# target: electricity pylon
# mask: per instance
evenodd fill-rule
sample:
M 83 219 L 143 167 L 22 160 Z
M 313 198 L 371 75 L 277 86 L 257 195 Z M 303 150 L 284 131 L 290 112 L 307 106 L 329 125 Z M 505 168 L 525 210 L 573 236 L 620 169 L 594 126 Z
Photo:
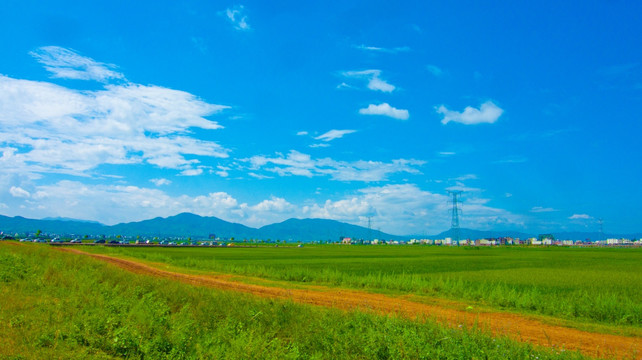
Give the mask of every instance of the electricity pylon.
M 459 197 L 463 191 L 460 190 L 446 190 L 452 197 L 452 207 L 451 234 L 453 239 L 458 245 L 460 240 L 460 231 L 459 218 L 459 214 L 461 210 L 459 204 L 460 204 Z

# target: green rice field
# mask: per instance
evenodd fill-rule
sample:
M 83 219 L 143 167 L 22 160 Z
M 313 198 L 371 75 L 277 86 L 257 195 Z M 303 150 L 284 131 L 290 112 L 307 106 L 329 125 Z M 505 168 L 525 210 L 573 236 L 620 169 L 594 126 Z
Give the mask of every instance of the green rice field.
M 493 308 L 525 313 L 551 316 L 564 319 L 638 329 L 642 329 L 642 249 L 612 248 L 516 247 L 477 248 L 473 247 L 403 246 L 364 246 L 315 245 L 299 248 L 293 247 L 161 248 L 126 247 L 95 247 L 93 251 L 170 264 L 183 269 L 247 275 L 298 283 L 309 283 L 368 290 L 378 292 L 406 293 L 464 301 Z
M 413 320 L 356 311 L 348 312 L 299 304 L 290 301 L 263 299 L 244 294 L 211 289 L 130 273 L 93 258 L 59 251 L 47 245 L 0 242 L 0 358 L 7 359 L 384 359 L 586 359 L 578 353 L 559 349 L 538 348 L 501 337 L 494 338 L 476 328 L 452 329 L 428 319 Z M 300 249 L 120 249 L 95 247 L 93 251 L 116 252 L 147 259 L 161 260 L 192 268 L 224 270 L 260 274 L 285 266 L 269 276 L 283 279 L 289 272 L 294 280 L 309 273 L 318 276 L 299 280 L 362 286 L 354 281 L 371 282 L 383 290 L 391 286 L 386 279 L 397 274 L 403 278 L 407 288 L 422 291 L 424 285 L 409 279 L 426 276 L 427 271 L 419 272 L 420 258 L 441 258 L 449 261 L 435 261 L 433 268 L 454 276 L 448 264 L 464 264 L 456 256 L 465 255 L 480 260 L 469 264 L 471 268 L 462 271 L 468 273 L 484 268 L 482 259 L 495 256 L 493 252 L 468 253 L 457 250 L 311 247 Z M 421 255 L 404 265 L 400 259 L 404 251 Z M 434 288 L 429 291 L 440 295 L 445 289 Z M 478 278 L 471 278 L 472 283 L 481 283 Z

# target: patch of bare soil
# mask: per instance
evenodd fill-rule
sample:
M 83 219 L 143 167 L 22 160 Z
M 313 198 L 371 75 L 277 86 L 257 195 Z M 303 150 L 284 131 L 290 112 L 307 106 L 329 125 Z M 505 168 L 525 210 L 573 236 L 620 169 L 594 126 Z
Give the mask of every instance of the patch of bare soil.
M 496 312 L 472 312 L 443 307 L 438 304 L 429 304 L 414 302 L 403 298 L 352 290 L 347 290 L 314 286 L 318 290 L 304 289 L 290 289 L 231 281 L 228 276 L 186 274 L 158 269 L 139 262 L 105 255 L 87 253 L 74 248 L 64 248 L 59 250 L 85 255 L 111 263 L 121 268 L 132 272 L 175 280 L 194 285 L 247 293 L 268 298 L 286 299 L 302 303 L 348 310 L 358 309 L 383 314 L 395 314 L 411 318 L 429 317 L 453 327 L 471 327 L 475 326 L 487 329 L 494 335 L 505 335 L 515 340 L 558 349 L 577 350 L 588 356 L 597 357 L 614 357 L 624 359 L 642 359 L 642 338 L 593 333 L 571 328 L 547 324 L 515 314 Z

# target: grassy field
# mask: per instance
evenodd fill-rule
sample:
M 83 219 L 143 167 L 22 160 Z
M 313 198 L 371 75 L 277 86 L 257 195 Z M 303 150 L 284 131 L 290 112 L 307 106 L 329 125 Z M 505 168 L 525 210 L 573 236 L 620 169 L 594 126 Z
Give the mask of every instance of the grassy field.
M 642 250 L 615 248 L 508 247 L 486 248 L 463 248 L 424 246 L 355 246 L 321 245 L 298 248 L 289 247 L 245 248 L 111 248 L 96 247 L 94 251 L 123 255 L 155 262 L 162 262 L 186 269 L 250 275 L 271 279 L 364 289 L 372 291 L 407 293 L 461 300 L 490 307 L 528 313 L 546 315 L 569 320 L 642 329 Z
M 389 359 L 400 358 L 423 359 L 583 359 L 578 353 L 536 348 L 502 338 L 492 338 L 477 329 L 449 329 L 428 320 L 413 321 L 395 317 L 327 309 L 215 290 L 129 273 L 88 257 L 60 252 L 47 245 L 0 242 L 0 359 L 110 359 L 119 358 L 142 359 L 209 359 L 214 358 L 237 359 L 259 358 L 270 359 Z M 235 250 L 224 253 L 231 257 L 248 256 Z M 200 249 L 195 254 L 214 254 L 208 250 Z M 180 249 L 166 252 L 175 255 Z

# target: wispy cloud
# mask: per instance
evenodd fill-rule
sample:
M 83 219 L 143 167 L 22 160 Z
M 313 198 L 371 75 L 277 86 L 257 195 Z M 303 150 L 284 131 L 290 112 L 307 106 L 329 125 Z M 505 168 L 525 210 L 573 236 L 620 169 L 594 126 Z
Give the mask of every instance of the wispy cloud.
M 333 129 L 325 133 L 314 138 L 316 140 L 320 140 L 328 142 L 337 139 L 341 138 L 345 135 L 349 134 L 354 133 L 357 131 L 355 130 L 337 130 Z
M 592 217 L 587 214 L 573 214 L 573 215 L 568 218 L 568 219 L 575 220 L 585 220 L 592 219 Z
M 35 186 L 30 197 L 12 197 L 10 205 L 37 218 L 56 216 L 99 221 L 108 224 L 142 220 L 160 216 L 164 217 L 187 211 L 203 216 L 215 216 L 228 221 L 238 222 L 251 226 L 261 226 L 295 217 L 308 217 L 334 219 L 364 226 L 368 216 L 372 217 L 374 227 L 393 234 L 434 234 L 449 228 L 450 222 L 448 195 L 424 190 L 413 184 L 391 184 L 361 188 L 342 197 L 317 201 L 306 200 L 298 204 L 280 196 L 270 196 L 251 203 L 241 202 L 231 194 L 222 191 L 205 193 L 200 195 L 171 195 L 160 189 L 121 184 L 116 185 L 87 184 L 77 181 L 64 180 L 51 184 Z M 461 226 L 480 229 L 489 229 L 498 226 L 521 227 L 522 218 L 505 210 L 488 206 L 488 200 L 469 194 L 463 206 L 466 215 Z M 259 178 L 266 177 L 259 174 L 250 175 Z
M 493 161 L 493 163 L 498 164 L 516 164 L 523 163 L 527 162 L 527 159 L 523 157 L 509 157 L 509 158 Z
M 477 175 L 473 174 L 467 174 L 451 179 L 454 180 L 459 181 L 474 180 L 478 179 Z
M 349 195 L 342 199 L 332 200 L 327 200 L 323 203 L 303 206 L 303 214 L 310 217 L 327 218 L 353 223 L 364 226 L 370 216 L 376 227 L 394 234 L 435 234 L 450 227 L 449 198 L 446 194 L 435 193 L 420 189 L 416 184 L 389 184 L 389 185 L 369 187 L 358 190 L 355 194 Z M 487 200 L 471 196 L 464 205 L 464 210 L 467 215 L 463 226 L 480 229 L 489 229 L 499 225 L 504 226 L 519 227 L 523 225 L 523 219 L 518 215 L 513 214 L 508 211 L 486 205 Z
M 443 70 L 437 66 L 435 65 L 427 65 L 426 67 L 428 71 L 436 77 L 440 77 L 444 75 L 445 74 Z
M 217 166 L 218 171 L 215 171 L 215 174 L 222 177 L 228 177 L 229 175 L 229 170 L 231 170 L 231 168 L 218 165 L 220 166 Z
M 170 185 L 172 182 L 170 180 L 163 178 L 153 178 L 155 179 L 150 179 L 150 183 L 151 182 L 157 186 Z
M 443 104 L 437 108 L 436 107 L 437 112 L 445 116 L 441 121 L 443 125 L 453 121 L 467 125 L 471 125 L 483 123 L 494 123 L 502 114 L 504 110 L 500 108 L 491 101 L 487 101 L 481 105 L 479 109 L 471 107 L 466 107 L 463 112 L 459 112 L 447 109 Z
M 224 11 L 225 15 L 228 19 L 233 25 L 235 29 L 245 31 L 250 30 L 250 26 L 247 21 L 247 17 L 245 14 L 245 9 L 243 5 L 236 5 L 236 6 L 229 8 Z
M 271 179 L 275 177 L 259 174 L 253 172 L 249 172 L 248 175 L 254 178 L 259 179 Z
M 383 103 L 378 105 L 371 104 L 366 108 L 359 109 L 359 113 L 365 115 L 381 115 L 390 117 L 401 120 L 406 120 L 409 118 L 409 114 L 408 110 L 402 109 L 398 109 L 391 106 L 387 103 Z
M 354 71 L 349 71 L 341 73 L 346 77 L 349 78 L 363 79 L 368 81 L 367 87 L 371 90 L 378 91 L 386 92 L 390 92 L 394 91 L 396 87 L 393 85 L 380 78 L 381 70 L 371 69 L 372 70 Z
M 295 134 L 298 136 L 303 136 L 308 135 L 308 131 L 300 131 Z
M 74 51 L 64 48 L 56 46 L 45 46 L 35 50 L 30 53 L 36 60 L 44 65 L 46 70 L 52 73 L 52 77 L 59 78 L 85 80 L 93 80 L 105 82 L 111 79 L 125 79 L 124 75 L 114 70 L 117 66 L 98 62 L 88 57 L 83 56 Z
M 360 181 L 367 182 L 387 180 L 390 175 L 397 173 L 421 174 L 417 167 L 425 164 L 425 161 L 410 159 L 397 159 L 390 162 L 368 161 L 361 160 L 350 162 L 333 160 L 329 158 L 315 159 L 309 155 L 292 150 L 286 155 L 278 154 L 274 157 L 256 156 L 244 160 L 250 163 L 250 169 L 255 171 L 260 169 L 283 176 L 302 176 L 306 177 L 329 176 L 332 180 L 347 181 Z
M 446 190 L 453 191 L 473 192 L 477 192 L 481 191 L 481 189 L 467 186 L 463 183 L 461 181 L 457 181 L 455 185 L 447 187 Z
M 410 51 L 410 48 L 406 46 L 401 47 L 387 48 L 371 46 L 367 46 L 363 44 L 355 46 L 356 49 L 373 52 L 389 53 L 394 54 L 402 52 L 406 52 Z
M 547 207 L 536 206 L 531 208 L 530 212 L 536 213 L 553 212 L 559 211 L 553 208 Z
M 330 144 L 326 143 L 319 143 L 315 144 L 310 144 L 309 147 L 312 148 L 323 148 L 330 147 Z
M 131 83 L 105 84 L 103 89 L 88 91 L 76 90 L 51 83 L 17 79 L 0 75 L 0 149 L 4 149 L 0 154 L 0 166 L 7 173 L 34 173 L 53 172 L 84 175 L 103 164 L 146 164 L 183 171 L 183 175 L 193 175 L 199 172 L 197 156 L 222 158 L 227 157 L 229 151 L 213 141 L 197 139 L 191 133 L 190 128 L 213 130 L 223 128 L 217 122 L 204 118 L 220 112 L 229 107 L 206 103 L 190 93 L 156 86 L 149 86 Z M 58 51 L 48 51 L 48 63 L 69 63 L 68 58 L 73 58 L 76 63 L 96 63 L 68 50 L 62 51 L 57 47 Z M 78 68 L 67 74 L 76 78 L 97 79 L 122 78 L 103 73 L 89 66 L 84 70 Z M 58 62 L 57 57 L 60 53 L 62 59 Z
M 32 195 L 27 191 L 25 190 L 20 187 L 13 186 L 9 189 L 9 193 L 14 197 L 23 198 L 28 198 Z

